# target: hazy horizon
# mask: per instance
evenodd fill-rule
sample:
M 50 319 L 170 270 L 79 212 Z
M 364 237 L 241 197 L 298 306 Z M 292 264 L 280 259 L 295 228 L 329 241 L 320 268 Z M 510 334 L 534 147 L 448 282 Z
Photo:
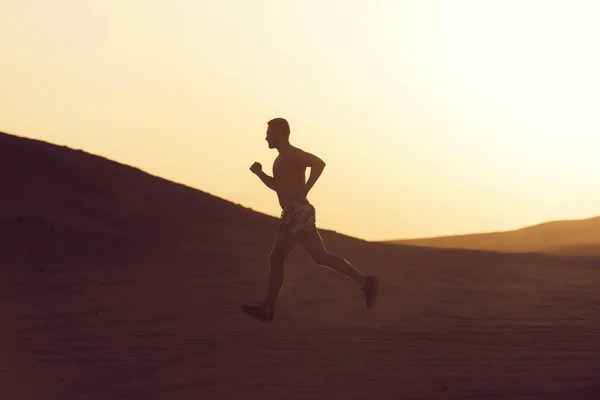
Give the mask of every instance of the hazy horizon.
M 265 146 L 264 135 L 267 120 L 280 116 L 291 121 L 291 143 L 317 154 L 328 164 L 310 195 L 319 226 L 372 241 L 511 230 L 547 221 L 586 218 L 600 215 L 600 190 L 594 183 L 600 163 L 595 153 L 599 145 L 600 57 L 594 50 L 600 6 L 590 2 L 460 2 L 355 1 L 301 2 L 184 1 L 24 2 L 14 0 L 0 4 L 0 34 L 9 39 L 0 44 L 4 57 L 0 78 L 0 130 L 98 154 L 271 215 L 280 214 L 276 198 L 247 168 L 258 160 L 269 174 L 276 153 Z

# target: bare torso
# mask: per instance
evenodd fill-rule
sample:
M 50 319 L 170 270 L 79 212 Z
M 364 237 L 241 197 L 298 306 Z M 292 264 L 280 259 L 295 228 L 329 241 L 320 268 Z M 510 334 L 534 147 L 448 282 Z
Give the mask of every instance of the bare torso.
M 276 181 L 277 187 L 276 192 L 282 209 L 288 204 L 294 201 L 307 202 L 306 195 L 306 183 L 305 179 L 306 167 L 293 155 L 298 149 L 292 147 L 280 153 L 273 163 L 273 175 Z

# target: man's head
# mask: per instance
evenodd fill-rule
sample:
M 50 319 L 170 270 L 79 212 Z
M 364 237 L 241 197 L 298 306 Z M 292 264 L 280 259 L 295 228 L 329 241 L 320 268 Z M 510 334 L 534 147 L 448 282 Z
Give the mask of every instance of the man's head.
M 289 143 L 290 128 L 287 120 L 283 118 L 275 118 L 271 120 L 267 123 L 266 141 L 268 142 L 269 148 L 279 148 L 281 145 Z

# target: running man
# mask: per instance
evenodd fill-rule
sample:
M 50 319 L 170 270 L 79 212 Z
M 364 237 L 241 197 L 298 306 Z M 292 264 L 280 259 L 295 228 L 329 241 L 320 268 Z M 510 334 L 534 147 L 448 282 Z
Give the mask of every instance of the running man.
M 273 164 L 273 178 L 263 172 L 261 164 L 255 161 L 249 169 L 259 177 L 266 186 L 276 192 L 282 209 L 280 225 L 269 257 L 270 267 L 267 291 L 264 301 L 258 305 L 241 305 L 242 310 L 250 316 L 264 322 L 271 322 L 273 318 L 275 302 L 284 281 L 284 261 L 298 240 L 314 262 L 320 265 L 328 267 L 354 280 L 363 291 L 367 308 L 372 308 L 377 300 L 378 281 L 376 277 L 364 275 L 345 259 L 326 250 L 315 224 L 315 209 L 307 199 L 307 195 L 323 171 L 326 163 L 316 156 L 291 145 L 289 141 L 290 128 L 287 120 L 280 118 L 269 120 L 265 138 L 270 149 L 276 148 L 279 153 Z M 305 182 L 306 167 L 311 169 L 309 179 Z

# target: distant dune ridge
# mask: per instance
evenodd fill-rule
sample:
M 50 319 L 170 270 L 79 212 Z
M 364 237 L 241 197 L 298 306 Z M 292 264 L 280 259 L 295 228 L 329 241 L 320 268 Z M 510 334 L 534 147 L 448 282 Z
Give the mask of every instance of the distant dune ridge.
M 162 179 L 125 165 L 78 150 L 0 133 L 0 397 L 13 400 L 114 399 L 427 399 L 600 399 L 600 258 L 430 248 L 366 241 L 325 230 L 321 232 L 328 248 L 344 256 L 363 271 L 381 278 L 381 291 L 377 307 L 367 311 L 359 291 L 351 281 L 314 264 L 298 247 L 287 261 L 286 276 L 273 324 L 261 324 L 240 313 L 239 304 L 263 297 L 268 257 L 277 225 L 277 219 L 189 187 Z M 561 222 L 535 228 L 549 237 L 568 228 Z M 557 241 L 551 245 L 583 246 L 583 234 L 571 242 Z
M 509 252 L 530 252 L 571 255 L 600 256 L 600 216 L 587 219 L 548 222 L 512 231 L 463 235 L 417 239 L 397 240 L 388 241 L 389 243 L 444 248 L 455 248 Z

